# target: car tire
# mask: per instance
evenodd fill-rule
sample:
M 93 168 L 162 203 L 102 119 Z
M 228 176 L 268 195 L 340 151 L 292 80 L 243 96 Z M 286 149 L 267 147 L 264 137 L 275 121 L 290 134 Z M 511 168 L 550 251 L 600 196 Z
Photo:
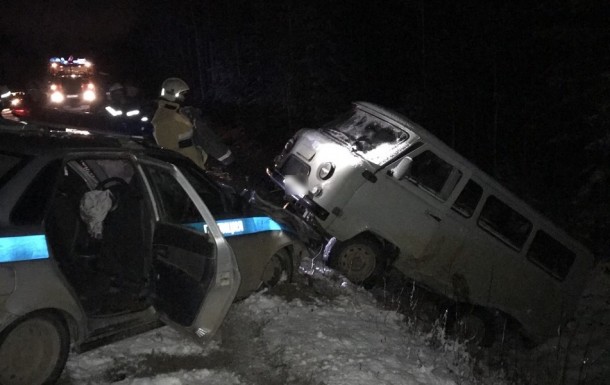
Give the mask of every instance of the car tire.
M 54 315 L 40 313 L 22 319 L 11 325 L 0 334 L 0 383 L 4 385 L 30 385 L 55 383 L 63 370 L 68 357 L 70 345 L 69 331 L 64 321 Z
M 289 251 L 286 249 L 281 249 L 274 254 L 266 265 L 261 278 L 261 284 L 263 288 L 270 288 L 275 286 L 282 281 L 284 277 L 290 282 L 292 279 L 291 259 Z
M 368 237 L 357 237 L 342 243 L 338 243 L 331 252 L 330 259 L 330 266 L 342 273 L 347 278 L 352 282 L 358 284 L 364 284 L 380 274 L 383 266 L 382 249 L 378 241 Z

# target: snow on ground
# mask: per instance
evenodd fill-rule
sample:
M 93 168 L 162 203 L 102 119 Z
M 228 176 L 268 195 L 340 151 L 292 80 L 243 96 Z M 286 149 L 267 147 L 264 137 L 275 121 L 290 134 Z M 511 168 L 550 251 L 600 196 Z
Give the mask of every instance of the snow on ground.
M 59 384 L 151 384 L 176 385 L 199 384 L 295 384 L 299 385 L 386 384 L 432 384 L 437 385 L 504 384 L 500 374 L 482 368 L 466 354 L 463 346 L 445 339 L 441 334 L 415 332 L 406 318 L 395 311 L 382 309 L 369 292 L 341 281 L 331 280 L 325 274 L 301 275 L 295 284 L 284 283 L 271 291 L 258 293 L 233 305 L 217 339 L 205 347 L 198 346 L 169 327 L 165 327 L 78 355 L 71 355 Z
M 59 384 L 178 385 L 202 384 L 213 385 L 253 384 L 338 385 L 376 384 L 407 385 L 490 385 L 521 384 L 544 385 L 599 385 L 608 384 L 608 329 L 599 325 L 609 314 L 591 310 L 607 303 L 610 285 L 609 268 L 601 269 L 584 296 L 583 314 L 588 314 L 562 337 L 550 341 L 532 350 L 527 350 L 501 342 L 492 349 L 475 352 L 476 358 L 468 354 L 465 346 L 448 339 L 431 320 L 426 327 L 380 303 L 371 293 L 350 284 L 325 268 L 318 266 L 299 275 L 295 283 L 284 283 L 270 291 L 257 293 L 233 305 L 217 338 L 203 348 L 167 326 L 83 354 L 71 356 Z

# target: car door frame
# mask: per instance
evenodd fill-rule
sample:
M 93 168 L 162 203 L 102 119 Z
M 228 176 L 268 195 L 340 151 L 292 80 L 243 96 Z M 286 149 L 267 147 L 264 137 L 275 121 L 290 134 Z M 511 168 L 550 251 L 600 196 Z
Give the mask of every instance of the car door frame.
M 199 213 L 207 225 L 205 233 L 201 232 L 202 237 L 207 236 L 216 245 L 216 268 L 206 294 L 192 323 L 188 326 L 181 325 L 173 320 L 166 314 L 160 314 L 160 318 L 169 325 L 202 342 L 211 338 L 220 326 L 234 299 L 240 284 L 241 279 L 236 259 L 232 249 L 224 237 L 213 216 L 203 201 L 179 169 L 173 164 L 161 161 L 150 157 L 140 156 L 137 160 L 139 171 L 144 178 L 145 187 L 153 203 L 153 215 L 155 222 L 155 230 L 162 221 L 159 205 L 152 183 L 142 166 L 158 168 L 167 172 L 175 179 L 195 205 Z M 184 231 L 194 231 L 185 227 Z

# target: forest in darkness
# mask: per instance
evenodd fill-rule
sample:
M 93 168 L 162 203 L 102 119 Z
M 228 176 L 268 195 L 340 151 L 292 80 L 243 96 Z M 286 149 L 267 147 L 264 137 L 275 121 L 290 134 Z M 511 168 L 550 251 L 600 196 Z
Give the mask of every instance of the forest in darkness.
M 163 79 L 172 76 L 183 77 L 192 87 L 192 101 L 215 121 L 215 129 L 226 137 L 251 172 L 263 172 L 288 138 L 300 128 L 318 126 L 348 108 L 353 101 L 368 101 L 396 110 L 431 131 L 457 151 L 577 237 L 602 256 L 610 256 L 610 163 L 610 32 L 607 2 L 578 0 L 493 2 L 481 0 L 454 1 L 388 0 L 383 2 L 329 1 L 210 0 L 159 2 L 110 0 L 101 5 L 91 1 L 68 1 L 72 6 L 60 9 L 50 1 L 32 1 L 27 10 L 19 8 L 19 3 L 9 4 L 2 17 L 0 32 L 5 47 L 0 54 L 0 77 L 22 83 L 37 75 L 50 56 L 74 54 L 91 57 L 112 79 L 133 81 L 153 99 Z

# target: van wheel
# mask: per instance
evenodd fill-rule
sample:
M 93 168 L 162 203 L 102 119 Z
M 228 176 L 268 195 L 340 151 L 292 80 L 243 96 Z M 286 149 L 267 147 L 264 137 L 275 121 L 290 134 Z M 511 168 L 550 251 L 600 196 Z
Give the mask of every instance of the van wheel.
M 70 344 L 69 332 L 64 322 L 57 317 L 50 314 L 38 314 L 23 319 L 10 326 L 0 334 L 0 383 L 6 385 L 24 385 L 54 383 L 59 377 L 65 365 L 68 356 Z
M 478 346 L 485 347 L 489 347 L 493 345 L 495 338 L 495 330 L 492 316 L 484 310 L 474 310 L 463 314 L 458 314 L 456 319 L 448 320 L 447 328 L 449 333 L 455 336 L 458 341 L 473 347 Z
M 376 275 L 380 272 L 382 267 L 381 248 L 378 242 L 369 238 L 359 237 L 338 244 L 331 252 L 330 265 L 339 271 L 351 281 L 355 283 L 363 283 Z
M 272 256 L 266 266 L 261 278 L 262 287 L 270 288 L 275 286 L 284 279 L 290 281 L 292 280 L 291 260 L 290 255 L 287 249 L 281 249 Z

